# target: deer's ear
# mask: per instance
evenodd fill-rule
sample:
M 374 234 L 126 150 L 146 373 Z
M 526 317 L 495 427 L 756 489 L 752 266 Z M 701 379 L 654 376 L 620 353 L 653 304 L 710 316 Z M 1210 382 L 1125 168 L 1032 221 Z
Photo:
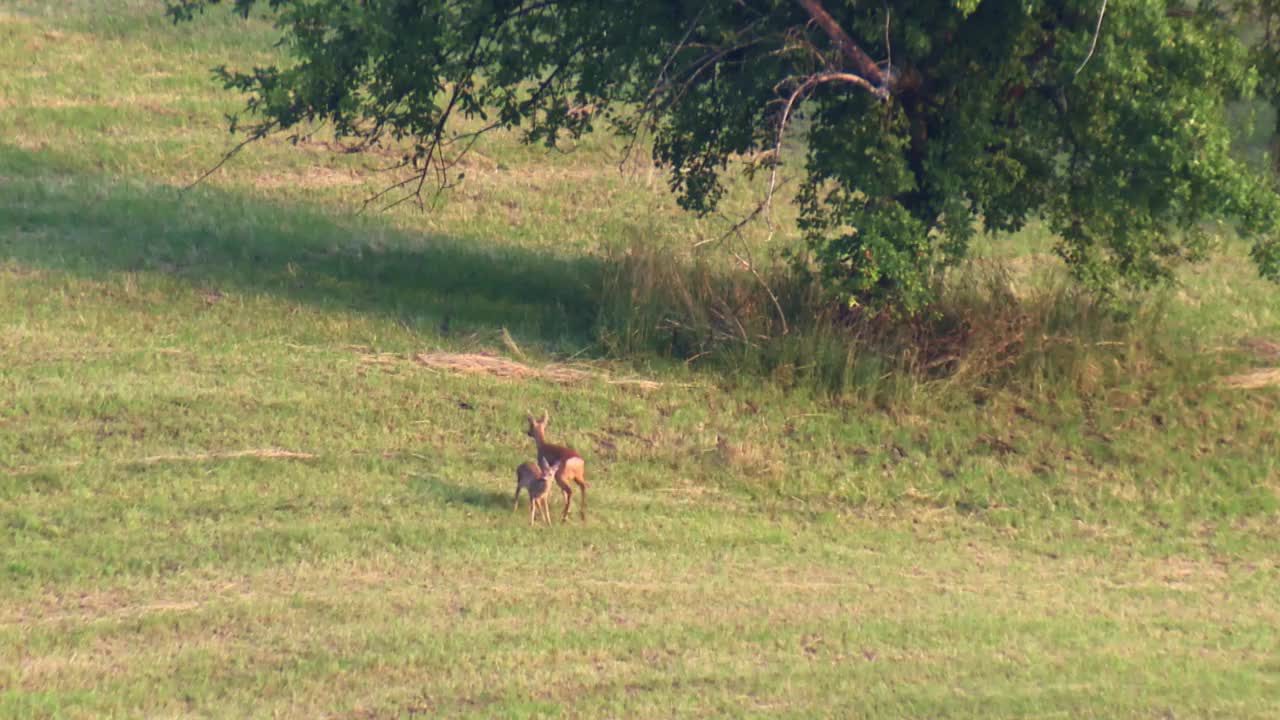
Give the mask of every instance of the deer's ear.
M 545 424 L 544 425 L 549 423 L 549 415 L 548 411 L 544 409 L 540 425 L 541 424 Z
M 529 422 L 532 423 L 535 421 L 534 415 L 526 409 L 526 415 Z

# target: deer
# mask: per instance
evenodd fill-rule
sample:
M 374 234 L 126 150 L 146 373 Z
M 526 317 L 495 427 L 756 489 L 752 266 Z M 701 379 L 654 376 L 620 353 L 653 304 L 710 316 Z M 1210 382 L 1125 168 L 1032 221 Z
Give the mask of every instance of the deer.
M 545 430 L 549 422 L 549 413 L 544 409 L 541 420 L 535 419 L 532 413 L 527 413 L 529 426 L 526 434 L 533 439 L 536 445 L 539 462 L 545 461 L 558 469 L 552 476 L 565 495 L 565 504 L 561 520 L 567 521 L 570 511 L 574 492 L 570 482 L 574 483 L 581 492 L 580 509 L 581 519 L 585 522 L 587 481 L 585 477 L 585 461 L 578 452 L 568 447 L 546 443 Z
M 548 465 L 545 460 L 540 460 L 539 464 L 527 462 L 523 463 L 517 467 L 516 474 L 517 484 L 514 498 L 513 513 L 518 507 L 519 496 L 521 489 L 525 489 L 530 499 L 530 525 L 535 525 L 537 509 L 541 508 L 543 516 L 547 524 L 551 524 L 548 507 L 550 479 L 554 478 L 559 469 L 559 464 L 553 465 Z

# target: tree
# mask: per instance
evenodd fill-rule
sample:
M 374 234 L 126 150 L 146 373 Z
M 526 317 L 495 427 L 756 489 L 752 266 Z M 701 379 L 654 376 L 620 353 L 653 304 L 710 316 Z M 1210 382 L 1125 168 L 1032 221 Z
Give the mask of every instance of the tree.
M 1250 61 L 1257 67 L 1260 78 L 1258 94 L 1265 99 L 1276 113 L 1271 130 L 1271 142 L 1273 151 L 1280 147 L 1280 0 L 1236 0 L 1223 5 L 1219 11 L 1231 13 L 1231 20 L 1238 25 L 1251 51 Z M 1280 172 L 1280 156 L 1271 158 L 1274 171 Z
M 828 281 L 850 302 L 884 302 L 911 312 L 928 303 L 936 274 L 963 257 L 973 237 L 981 231 L 1012 231 L 1040 218 L 1061 238 L 1057 250 L 1080 280 L 1103 289 L 1126 283 L 1143 286 L 1167 279 L 1180 263 L 1201 258 L 1209 247 L 1204 221 L 1227 220 L 1253 242 L 1252 255 L 1263 275 L 1280 280 L 1280 205 L 1268 179 L 1255 176 L 1232 155 L 1224 107 L 1255 89 L 1259 75 L 1230 18 L 1206 4 L 1190 7 L 1162 1 L 898 0 L 873 3 L 825 0 L 229 0 L 242 15 L 264 5 L 282 29 L 292 59 L 286 65 L 217 73 L 227 86 L 248 93 L 248 140 L 328 122 L 337 134 L 368 147 L 388 139 L 413 140 L 403 166 L 413 174 L 387 190 L 384 199 L 419 197 L 426 183 L 448 184 L 452 164 L 485 130 L 522 127 L 527 141 L 548 143 L 603 127 L 627 134 L 652 133 L 652 150 L 684 207 L 702 214 L 716 208 L 730 159 L 753 156 L 764 170 L 776 171 L 787 131 L 802 139 L 804 178 L 798 193 L 801 228 Z M 167 0 L 174 21 L 189 18 L 221 0 Z M 461 133 L 450 122 L 461 116 L 483 120 L 482 129 Z

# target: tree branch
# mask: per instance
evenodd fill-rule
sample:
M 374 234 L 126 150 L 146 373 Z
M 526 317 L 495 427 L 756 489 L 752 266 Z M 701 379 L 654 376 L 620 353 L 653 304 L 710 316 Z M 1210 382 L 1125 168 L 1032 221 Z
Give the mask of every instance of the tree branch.
M 672 48 L 658 73 L 654 86 L 649 92 L 639 112 L 635 132 L 627 143 L 618 166 L 620 171 L 629 160 L 635 147 L 644 131 L 645 118 L 653 110 L 660 92 L 659 88 L 667 82 L 667 73 L 677 56 L 686 46 L 704 12 L 705 6 L 690 21 L 683 36 Z
M 781 113 L 775 138 L 769 184 L 763 206 L 766 211 L 771 208 L 773 196 L 777 187 L 777 170 L 779 165 L 785 132 L 795 103 L 807 92 L 819 84 L 830 82 L 848 82 L 875 92 L 866 79 L 850 73 L 831 72 L 814 74 L 798 84 L 788 97 Z
M 1091 58 L 1093 56 L 1100 33 L 1102 23 L 1107 7 L 1107 0 L 1103 0 L 1097 21 L 1091 44 L 1087 53 L 1080 65 L 1075 71 L 1073 78 L 1077 77 Z
M 885 76 L 877 65 L 853 40 L 826 10 L 818 0 L 797 0 L 798 3 L 824 31 L 848 61 L 852 63 L 853 69 L 857 74 L 861 75 L 876 94 L 886 94 L 888 89 Z
M 266 121 L 253 128 L 246 138 L 224 154 L 215 165 L 209 168 L 193 181 L 182 188 L 179 192 L 184 193 L 195 187 L 221 168 L 233 157 L 251 143 L 261 139 L 268 134 L 279 125 L 274 121 Z

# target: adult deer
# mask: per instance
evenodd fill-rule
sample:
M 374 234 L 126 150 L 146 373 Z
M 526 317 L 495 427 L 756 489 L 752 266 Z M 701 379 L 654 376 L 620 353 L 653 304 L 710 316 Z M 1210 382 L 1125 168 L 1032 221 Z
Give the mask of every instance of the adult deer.
M 545 409 L 541 419 L 535 419 L 532 413 L 527 413 L 529 427 L 526 433 L 535 441 L 539 463 L 545 462 L 558 468 L 554 476 L 557 484 L 565 494 L 566 500 L 561 521 L 567 520 L 573 499 L 573 487 L 568 483 L 573 482 L 581 492 L 580 509 L 580 516 L 585 521 L 587 481 L 585 477 L 585 462 L 578 452 L 569 447 L 546 443 L 545 430 L 549 422 L 549 414 Z

